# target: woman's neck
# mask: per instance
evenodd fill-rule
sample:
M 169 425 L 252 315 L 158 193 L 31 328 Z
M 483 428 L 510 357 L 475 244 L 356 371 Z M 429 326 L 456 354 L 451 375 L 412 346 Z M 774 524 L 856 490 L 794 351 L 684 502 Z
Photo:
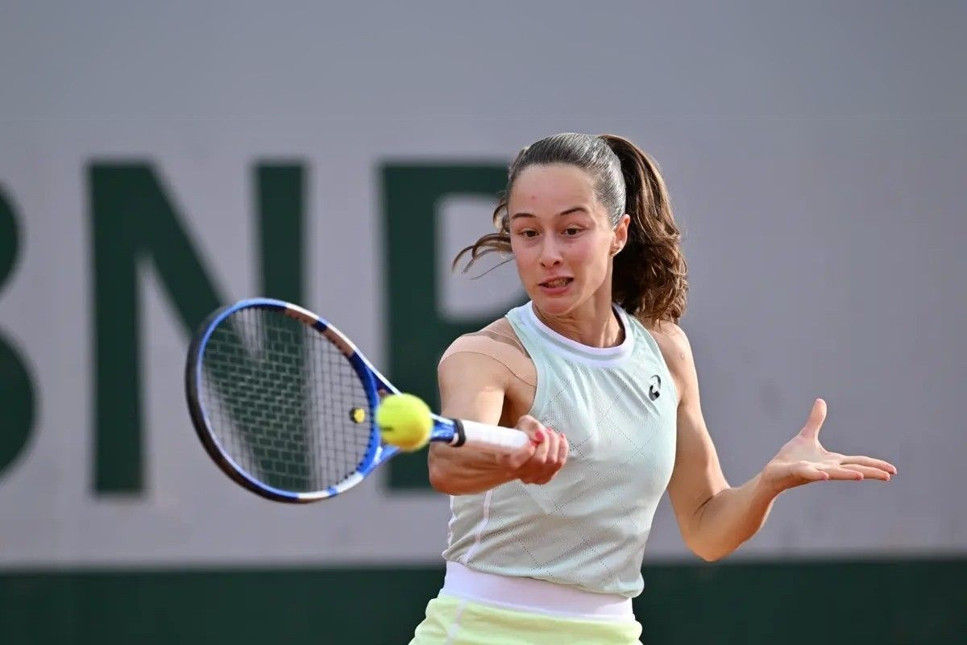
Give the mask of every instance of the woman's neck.
M 603 348 L 619 346 L 623 341 L 625 332 L 609 299 L 605 307 L 589 301 L 578 308 L 561 316 L 550 316 L 545 314 L 535 305 L 533 309 L 537 319 L 554 331 L 585 346 Z

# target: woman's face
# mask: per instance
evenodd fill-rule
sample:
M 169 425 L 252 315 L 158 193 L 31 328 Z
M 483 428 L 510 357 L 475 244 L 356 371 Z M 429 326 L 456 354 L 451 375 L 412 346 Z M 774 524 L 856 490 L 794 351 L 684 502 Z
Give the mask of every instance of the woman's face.
M 610 306 L 612 256 L 627 240 L 628 217 L 624 215 L 614 229 L 605 208 L 596 198 L 592 176 L 572 164 L 531 165 L 520 173 L 513 184 L 508 201 L 509 228 L 512 248 L 521 281 L 528 295 L 542 313 L 558 316 L 569 314 L 603 288 L 607 290 L 607 302 Z

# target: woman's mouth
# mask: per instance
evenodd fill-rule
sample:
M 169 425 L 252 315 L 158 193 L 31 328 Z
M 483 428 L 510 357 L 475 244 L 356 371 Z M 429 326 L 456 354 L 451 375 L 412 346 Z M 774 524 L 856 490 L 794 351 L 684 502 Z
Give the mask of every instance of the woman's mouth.
M 546 292 L 553 293 L 558 293 L 564 291 L 573 282 L 573 278 L 567 277 L 561 277 L 542 282 L 538 285 Z

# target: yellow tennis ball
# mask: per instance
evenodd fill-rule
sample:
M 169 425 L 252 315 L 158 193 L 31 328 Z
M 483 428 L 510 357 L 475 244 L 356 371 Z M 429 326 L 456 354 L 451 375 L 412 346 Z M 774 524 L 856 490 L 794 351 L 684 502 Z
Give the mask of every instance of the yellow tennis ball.
M 394 394 L 383 398 L 376 411 L 375 420 L 384 441 L 408 452 L 416 451 L 424 447 L 429 441 L 433 423 L 429 407 L 421 398 L 410 394 Z

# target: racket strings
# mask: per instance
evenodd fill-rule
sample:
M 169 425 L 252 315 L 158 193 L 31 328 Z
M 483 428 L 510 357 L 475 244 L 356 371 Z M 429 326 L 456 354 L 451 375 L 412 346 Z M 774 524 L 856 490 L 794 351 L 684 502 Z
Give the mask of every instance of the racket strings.
M 213 331 L 203 355 L 202 403 L 213 435 L 229 458 L 246 473 L 267 486 L 291 492 L 316 492 L 337 484 L 357 471 L 368 452 L 372 430 L 368 418 L 361 422 L 355 411 L 362 410 L 367 418 L 370 408 L 364 387 L 352 365 L 334 344 L 309 326 L 273 310 L 247 309 L 234 313 Z

